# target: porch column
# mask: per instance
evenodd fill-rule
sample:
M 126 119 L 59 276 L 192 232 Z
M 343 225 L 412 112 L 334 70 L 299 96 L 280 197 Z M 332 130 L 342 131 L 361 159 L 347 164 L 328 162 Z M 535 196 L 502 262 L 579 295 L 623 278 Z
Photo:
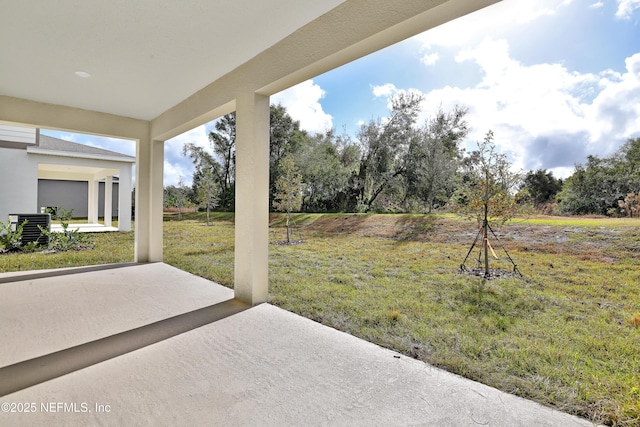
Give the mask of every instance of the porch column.
M 99 181 L 92 177 L 88 182 L 88 223 L 97 224 L 99 215 L 98 212 L 99 198 L 98 200 L 99 190 Z
M 163 258 L 163 175 L 164 149 L 164 142 L 153 140 L 138 140 L 136 148 L 137 156 L 135 203 L 135 262 L 161 262 Z
M 104 227 L 112 227 L 112 201 L 113 177 L 108 175 L 105 179 L 104 207 Z
M 238 97 L 236 101 L 236 134 L 235 241 L 234 264 L 234 289 L 236 298 L 252 305 L 266 302 L 268 294 L 268 232 L 269 210 L 268 200 L 269 182 L 269 97 L 248 92 Z
M 132 181 L 131 178 L 132 173 L 131 166 L 127 166 L 120 169 L 118 187 L 118 230 L 127 232 L 131 230 L 132 199 L 131 188 Z

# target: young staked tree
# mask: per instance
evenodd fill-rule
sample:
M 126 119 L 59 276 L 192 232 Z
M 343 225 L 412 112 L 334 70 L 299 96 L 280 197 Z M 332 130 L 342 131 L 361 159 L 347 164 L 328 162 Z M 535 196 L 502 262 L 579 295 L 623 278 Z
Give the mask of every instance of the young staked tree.
M 302 203 L 302 177 L 295 164 L 293 155 L 286 153 L 279 163 L 279 174 L 275 186 L 276 192 L 274 196 L 273 205 L 274 209 L 282 212 L 286 212 L 286 224 L 287 236 L 286 240 L 289 244 L 291 240 L 291 220 L 291 212 L 301 209 Z
M 473 152 L 465 161 L 465 168 L 463 182 L 454 198 L 456 210 L 467 217 L 474 218 L 482 228 L 484 257 L 485 277 L 489 277 L 488 236 L 490 223 L 503 224 L 514 217 L 522 208 L 517 199 L 516 192 L 522 179 L 521 173 L 512 172 L 510 163 L 504 154 L 497 152 L 493 139 L 493 132 L 489 130 L 482 144 L 478 142 L 478 150 Z
M 178 218 L 181 222 L 182 218 L 182 210 L 187 206 L 188 200 L 188 194 L 189 190 L 180 176 L 178 184 L 176 188 L 175 199 L 176 207 L 178 210 Z
M 212 170 L 205 170 L 201 178 L 198 190 L 197 199 L 200 204 L 206 208 L 207 220 L 207 225 L 211 225 L 210 218 L 210 211 L 220 203 L 220 193 L 221 191 L 220 186 Z
M 276 191 L 276 182 L 278 181 L 280 170 L 279 164 L 282 158 L 288 154 L 297 155 L 301 148 L 307 144 L 307 139 L 306 132 L 300 128 L 300 122 L 292 118 L 281 104 L 270 106 L 270 144 L 269 177 L 269 201 L 274 202 Z

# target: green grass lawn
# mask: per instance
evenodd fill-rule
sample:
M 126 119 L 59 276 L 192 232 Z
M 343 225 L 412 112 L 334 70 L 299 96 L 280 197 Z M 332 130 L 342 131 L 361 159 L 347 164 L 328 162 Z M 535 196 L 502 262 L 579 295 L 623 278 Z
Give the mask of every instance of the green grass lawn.
M 517 221 L 496 232 L 500 239 L 491 242 L 500 260 L 492 260 L 496 268 L 513 270 L 499 242 L 503 243 L 525 278 L 509 277 L 491 280 L 458 273 L 458 269 L 477 233 L 475 225 L 453 217 L 432 215 L 296 215 L 298 230 L 294 236 L 304 243 L 288 246 L 275 243 L 284 238 L 281 216 L 272 216 L 270 255 L 270 302 L 288 310 L 483 383 L 601 423 L 613 425 L 640 425 L 640 228 L 640 220 L 544 218 Z M 165 262 L 230 287 L 233 281 L 233 215 L 216 214 L 213 226 L 205 226 L 202 214 L 188 214 L 185 221 L 165 221 Z M 10 255 L 0 255 L 0 271 L 126 261 L 133 259 L 133 233 L 94 235 L 96 246 L 93 250 L 74 253 Z M 466 266 L 475 266 L 475 249 Z

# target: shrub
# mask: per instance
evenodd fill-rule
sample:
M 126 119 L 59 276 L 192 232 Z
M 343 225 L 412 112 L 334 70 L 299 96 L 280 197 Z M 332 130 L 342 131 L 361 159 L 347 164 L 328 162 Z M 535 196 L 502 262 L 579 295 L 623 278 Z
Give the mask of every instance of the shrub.
M 0 221 L 0 244 L 3 248 L 5 252 L 21 251 L 22 235 L 24 226 L 29 222 L 26 220 L 20 224 L 19 224 L 13 229 L 10 219 L 9 218 L 6 224 Z
M 61 219 L 60 220 L 64 232 L 52 232 L 40 226 L 38 226 L 42 234 L 49 238 L 49 244 L 48 249 L 52 251 L 60 251 L 79 250 L 92 248 L 94 245 L 88 235 L 82 233 L 78 230 L 69 230 L 69 223 Z
M 631 217 L 640 217 L 640 193 L 636 194 L 632 192 L 627 195 L 624 200 L 619 200 L 618 203 L 619 208 L 624 212 L 626 216 Z

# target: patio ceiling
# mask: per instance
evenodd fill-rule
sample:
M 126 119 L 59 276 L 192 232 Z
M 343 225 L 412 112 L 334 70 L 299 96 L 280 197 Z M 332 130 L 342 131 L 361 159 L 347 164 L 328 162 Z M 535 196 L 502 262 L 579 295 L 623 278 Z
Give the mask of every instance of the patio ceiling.
M 150 120 L 195 92 L 277 42 L 301 26 L 339 4 L 343 0 L 325 0 L 321 2 L 310 0 L 271 0 L 265 1 L 245 0 L 221 1 L 184 0 L 173 2 L 115 0 L 106 2 L 62 1 L 45 1 L 27 2 L 3 1 L 0 34 L 2 41 L 3 77 L 0 81 L 0 93 L 15 97 Z M 76 72 L 90 73 L 90 78 L 79 77 Z
M 223 1 L 182 0 L 178 2 L 160 2 L 153 0 L 90 2 L 74 0 L 20 2 L 2 0 L 2 12 L 0 16 L 0 57 L 3 63 L 0 84 L 0 120 L 26 122 L 17 112 L 15 100 L 35 101 L 40 104 L 70 107 L 152 122 L 156 137 L 167 138 L 232 110 L 238 89 L 269 95 L 410 36 L 492 3 L 498 0 L 342 0 L 245 0 Z M 48 119 L 36 124 L 64 127 L 65 121 L 52 121 Z M 27 109 L 34 111 L 32 102 Z

